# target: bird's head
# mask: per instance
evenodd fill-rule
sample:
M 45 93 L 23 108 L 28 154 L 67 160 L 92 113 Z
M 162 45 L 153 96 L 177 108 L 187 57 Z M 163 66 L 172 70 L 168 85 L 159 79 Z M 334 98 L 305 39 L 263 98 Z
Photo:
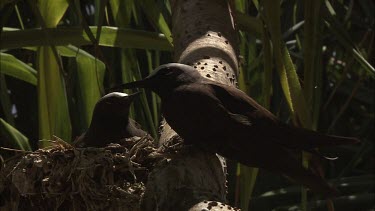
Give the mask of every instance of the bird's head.
M 154 70 L 150 75 L 145 78 L 141 80 L 124 84 L 115 88 L 123 88 L 127 89 L 132 88 L 144 88 L 149 89 L 153 91 L 160 96 L 166 95 L 174 89 L 179 86 L 199 81 L 202 78 L 199 72 L 190 66 L 178 63 L 171 63 L 165 64 L 160 66 Z
M 130 105 L 136 97 L 141 92 L 137 92 L 132 94 L 128 94 L 120 92 L 112 92 L 108 94 L 107 94 L 100 99 L 96 104 L 94 110 L 93 117 L 106 118 L 120 117 L 121 118 L 128 118 Z

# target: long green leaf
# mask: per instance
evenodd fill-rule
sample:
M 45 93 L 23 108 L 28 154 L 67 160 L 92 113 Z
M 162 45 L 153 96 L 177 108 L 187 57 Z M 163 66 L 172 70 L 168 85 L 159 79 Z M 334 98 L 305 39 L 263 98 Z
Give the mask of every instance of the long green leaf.
M 4 53 L 0 53 L 0 73 L 5 74 L 24 81 L 29 83 L 33 85 L 37 85 L 37 74 L 36 70 L 31 67 L 23 62 L 19 60 L 12 55 Z
M 262 92 L 263 98 L 263 106 L 268 109 L 270 109 L 270 104 L 272 93 L 272 78 L 273 74 L 272 69 L 273 65 L 272 60 L 273 62 L 273 57 L 272 50 L 271 41 L 265 27 L 263 27 L 263 32 L 264 32 L 262 37 L 263 47 L 263 57 L 264 73 L 263 88 Z
M 60 137 L 69 142 L 71 138 L 71 130 L 70 117 L 68 108 L 67 97 L 65 89 L 64 79 L 62 75 L 62 66 L 60 58 L 54 45 L 52 39 L 53 36 L 47 31 L 43 31 L 42 39 L 46 39 L 51 47 L 40 47 L 37 51 L 38 83 L 38 104 L 39 126 L 39 135 L 41 139 L 51 139 L 53 135 Z M 58 0 L 54 1 L 44 0 L 40 0 L 38 3 L 38 9 L 34 8 L 34 12 L 37 16 L 42 25 L 43 28 L 55 28 L 63 16 L 69 4 L 67 0 Z
M 170 45 L 172 45 L 173 39 L 172 40 L 172 35 L 169 27 L 165 20 L 165 19 L 158 6 L 155 2 L 154 0 L 138 0 L 140 1 L 136 1 L 136 3 L 139 3 L 142 7 L 149 21 L 158 29 L 165 35 Z
M 249 32 L 249 33 L 257 38 L 261 38 L 263 33 L 262 27 L 263 28 L 261 20 L 255 17 L 252 17 L 244 14 L 240 12 L 236 12 L 237 23 L 238 25 L 241 30 Z
M 44 33 L 48 33 L 50 36 L 52 44 L 59 46 L 63 46 L 71 44 L 77 46 L 88 45 L 92 45 L 92 43 L 82 28 L 75 28 L 59 28 L 41 29 L 17 30 L 5 28 L 0 37 L 2 41 L 0 48 L 3 49 L 10 49 L 34 46 L 47 46 L 50 44 L 44 37 Z M 168 42 L 164 35 L 156 33 L 137 30 L 112 27 L 102 27 L 101 37 L 99 45 L 110 47 L 130 48 L 147 49 L 153 49 L 171 51 L 172 47 Z M 96 27 L 89 27 L 95 34 L 96 32 Z
M 282 40 L 281 30 L 280 25 L 280 5 L 278 0 L 276 4 L 275 1 L 265 0 L 264 3 L 264 11 L 266 18 L 266 22 L 270 32 L 271 38 L 273 45 L 274 54 L 277 68 L 280 78 L 281 85 L 293 117 L 295 121 L 300 120 L 303 126 L 309 128 L 311 122 L 311 118 L 309 113 L 307 109 L 301 86 L 293 63 L 290 57 L 288 50 Z
M 321 6 L 323 1 L 319 0 L 306 0 L 304 4 L 304 12 L 305 16 L 304 33 L 303 49 L 304 63 L 304 93 L 309 109 L 312 113 L 312 125 L 313 129 L 316 129 L 319 118 L 318 118 L 320 113 L 319 111 L 321 99 L 322 81 L 322 69 L 321 58 L 322 54 L 321 33 L 322 26 L 321 11 Z
M 52 0 L 54 1 L 48 0 L 38 0 L 37 4 L 40 11 L 41 15 L 43 18 L 47 28 L 49 28 L 56 27 L 60 20 L 63 16 L 64 15 L 67 8 L 68 8 L 69 4 L 67 0 Z
M 9 147 L 12 147 L 18 149 L 24 150 L 31 151 L 31 148 L 27 138 L 20 132 L 15 128 L 13 127 L 1 118 L 0 119 L 0 132 L 4 137 L 4 138 L 8 144 Z
M 123 27 L 127 27 L 129 25 L 131 18 L 132 12 L 132 8 L 134 4 L 134 0 L 122 1 L 124 0 L 110 0 L 110 2 L 109 2 L 111 7 L 113 18 L 117 26 Z
M 64 140 L 70 141 L 71 135 L 71 131 L 70 118 L 68 108 L 67 99 L 65 91 L 63 78 L 60 74 L 59 66 L 53 53 L 51 47 L 41 47 L 37 53 L 38 79 L 38 105 L 39 109 L 38 113 L 39 117 L 39 135 L 41 139 L 51 139 L 53 135 L 60 137 Z

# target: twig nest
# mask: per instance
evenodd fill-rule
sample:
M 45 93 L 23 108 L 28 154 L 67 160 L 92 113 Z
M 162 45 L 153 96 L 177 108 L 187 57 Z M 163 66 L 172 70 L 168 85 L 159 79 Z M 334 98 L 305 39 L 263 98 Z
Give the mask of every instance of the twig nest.
M 77 148 L 57 138 L 53 141 L 51 146 L 29 153 L 22 157 L 15 158 L 6 162 L 0 173 L 0 194 L 5 202 L 10 202 L 6 206 L 20 210 L 51 210 L 61 208 L 72 210 L 139 210 L 140 202 L 145 190 L 145 185 L 149 173 L 162 157 L 156 151 L 153 141 L 150 137 L 146 136 L 141 138 L 137 137 L 122 140 L 117 144 L 110 144 L 104 148 Z

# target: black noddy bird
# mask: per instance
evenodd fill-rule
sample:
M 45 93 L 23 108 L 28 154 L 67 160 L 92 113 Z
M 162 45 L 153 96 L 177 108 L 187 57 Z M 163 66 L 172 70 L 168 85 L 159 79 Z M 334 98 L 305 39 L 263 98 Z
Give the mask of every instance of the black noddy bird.
M 332 187 L 322 178 L 313 173 L 312 169 L 305 169 L 295 155 L 295 151 L 312 150 L 316 148 L 358 143 L 359 139 L 327 135 L 305 129 L 290 126 L 280 121 L 270 112 L 246 94 L 237 88 L 219 83 L 205 78 L 195 69 L 187 65 L 176 63 L 170 63 L 158 67 L 147 77 L 142 80 L 121 85 L 115 88 L 144 88 L 149 89 L 160 96 L 163 115 L 172 128 L 184 139 L 185 143 L 202 146 L 211 151 L 237 161 L 248 166 L 258 167 L 282 174 L 294 181 L 304 185 L 316 192 L 323 193 L 327 198 L 337 195 L 338 191 Z
M 124 138 L 128 138 L 136 136 L 142 137 L 148 134 L 140 128 L 139 124 L 129 117 L 129 109 L 131 104 L 136 97 L 140 93 L 129 94 L 118 92 L 112 92 L 102 97 L 96 104 L 93 113 L 92 119 L 89 127 L 87 131 L 76 139 L 75 143 L 78 147 L 82 145 L 86 147 L 103 147 L 111 143 L 115 143 Z

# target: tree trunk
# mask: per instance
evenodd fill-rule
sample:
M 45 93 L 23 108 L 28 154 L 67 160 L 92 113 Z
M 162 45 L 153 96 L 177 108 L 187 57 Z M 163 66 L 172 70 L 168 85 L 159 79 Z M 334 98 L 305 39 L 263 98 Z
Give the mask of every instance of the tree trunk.
M 193 66 L 205 77 L 229 85 L 237 85 L 237 80 L 238 62 L 237 58 L 238 46 L 237 37 L 230 5 L 224 0 L 175 0 L 170 2 L 172 7 L 172 22 L 174 45 L 175 61 Z M 144 210 L 202 210 L 206 209 L 213 210 L 231 210 L 230 206 L 224 204 L 226 200 L 226 171 L 225 160 L 220 157 L 202 150 L 195 147 L 189 147 L 182 150 L 168 162 L 151 173 L 148 182 L 142 205 Z M 179 138 L 166 122 L 163 122 L 162 131 L 160 139 L 161 144 L 167 144 Z

